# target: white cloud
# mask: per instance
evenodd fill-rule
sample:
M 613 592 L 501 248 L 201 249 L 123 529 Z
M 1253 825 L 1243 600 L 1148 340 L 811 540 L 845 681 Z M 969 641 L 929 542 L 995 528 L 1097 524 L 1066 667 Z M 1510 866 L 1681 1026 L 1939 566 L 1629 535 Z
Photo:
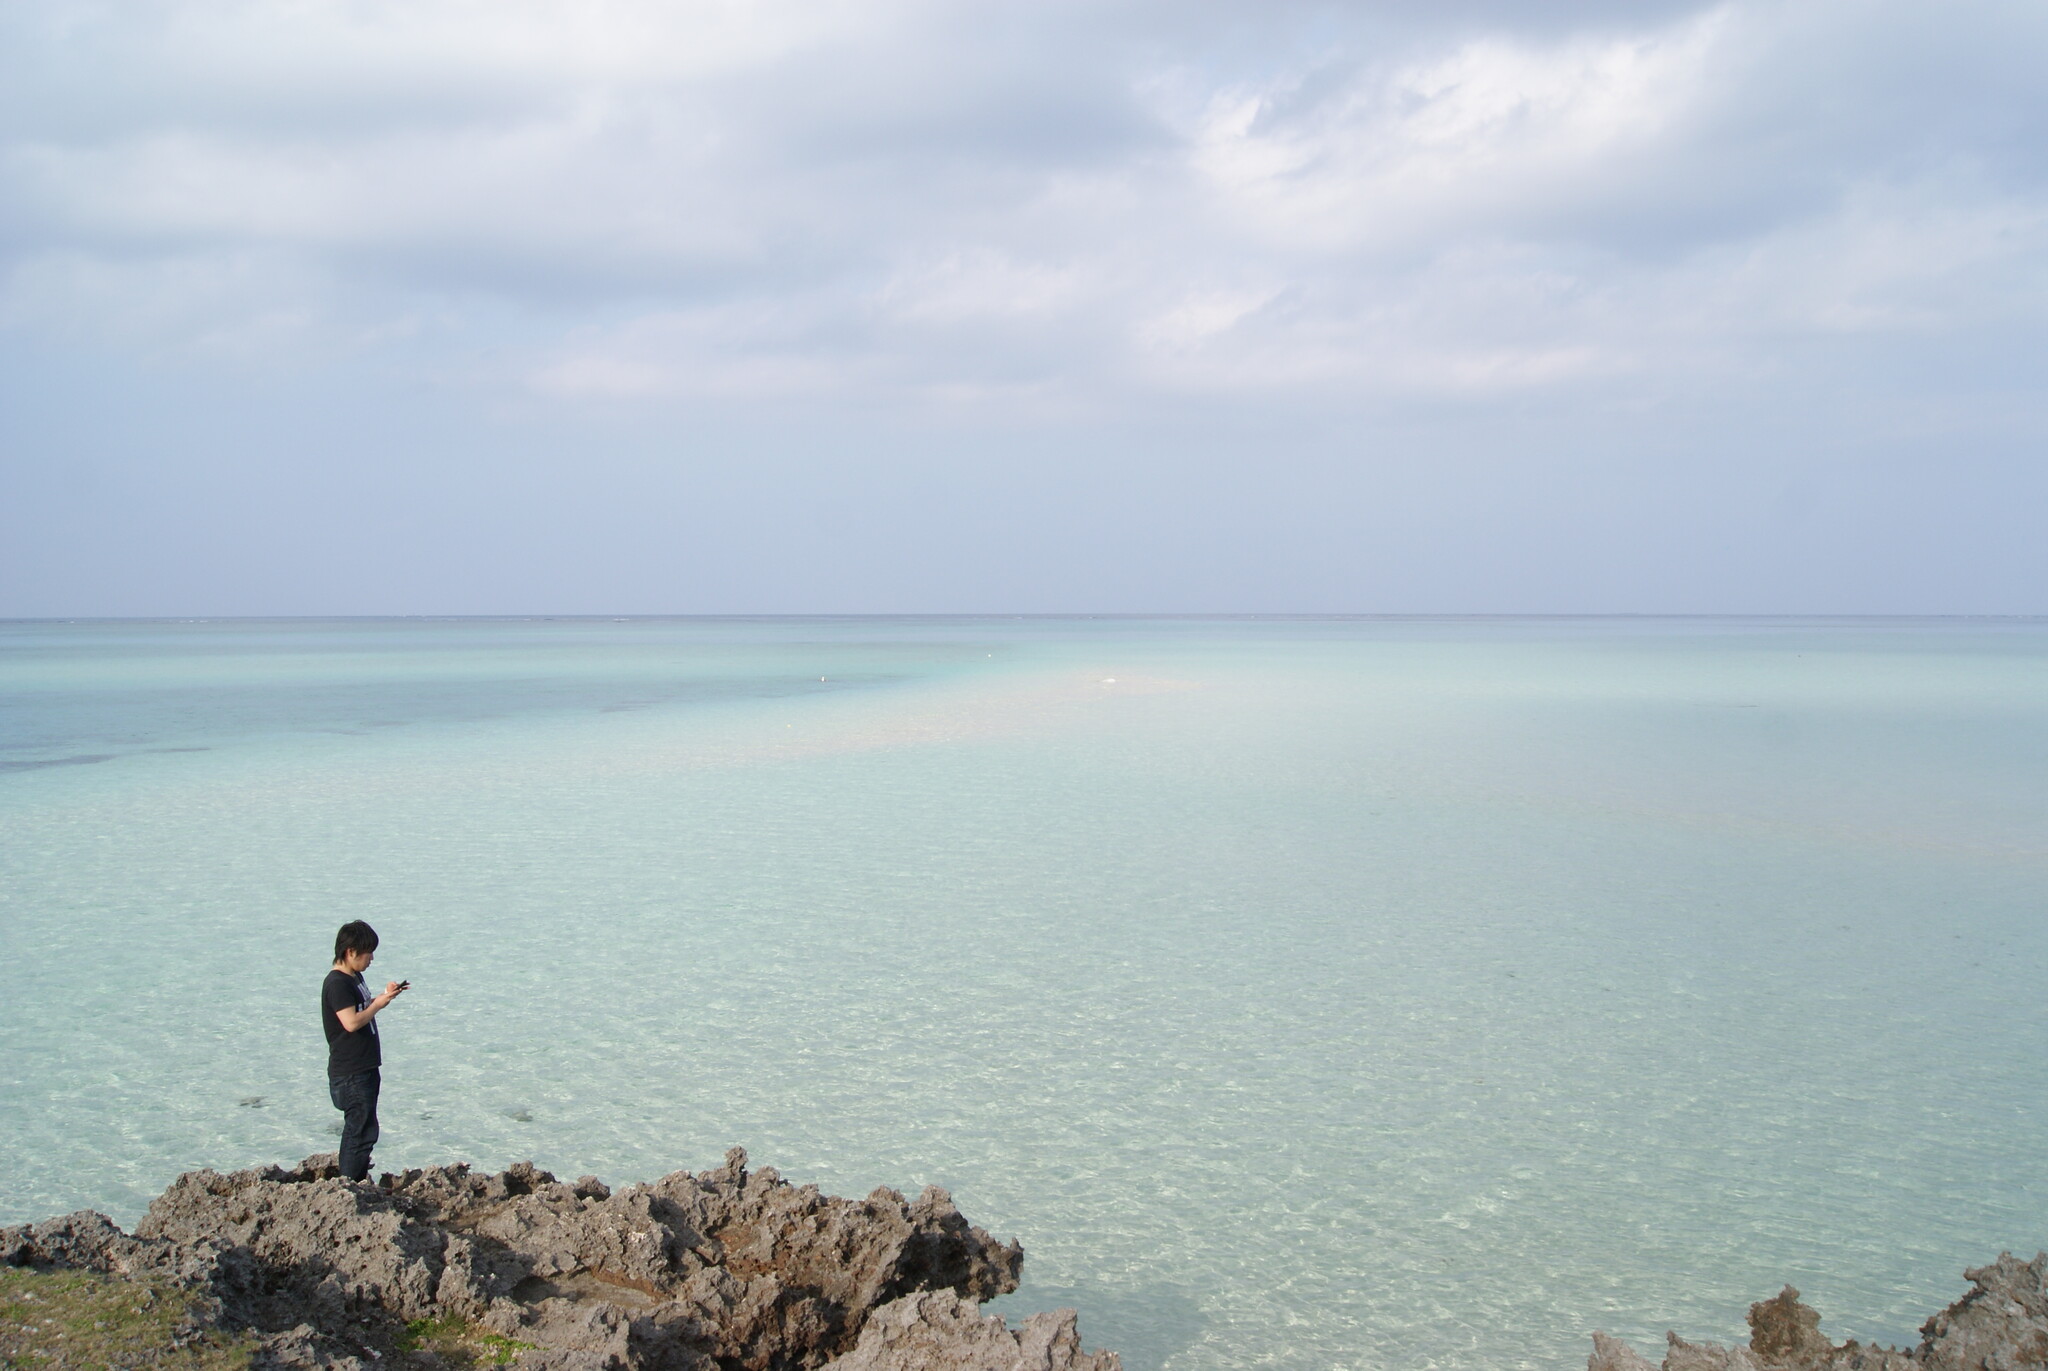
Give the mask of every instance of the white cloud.
M 1332 94 L 1305 98 L 1298 76 L 1257 91 L 1219 91 L 1185 128 L 1193 166 L 1229 214 L 1271 243 L 1322 251 L 1414 245 L 1442 234 L 1511 221 L 1531 202 L 1553 202 L 1618 175 L 1655 150 L 1698 103 L 1713 71 L 1718 37 L 1729 27 L 1728 11 L 1718 10 L 1660 33 L 1533 44 L 1488 37 L 1390 69 L 1366 68 Z
M 1135 330 L 1139 343 L 1148 348 L 1166 352 L 1183 352 L 1201 346 L 1230 331 L 1278 296 L 1278 288 L 1209 290 L 1194 292 L 1154 317 L 1140 321 Z
M 557 396 L 796 395 L 1139 407 L 1191 391 L 1329 401 L 1710 381 L 1775 365 L 1782 339 L 1956 330 L 1991 317 L 2041 326 L 2042 177 L 1991 134 L 2027 100 L 1998 48 L 2009 10 L 1972 2 L 1948 13 L 1983 32 L 1923 75 L 1983 117 L 1903 125 L 1873 101 L 1843 115 L 1870 62 L 1922 40 L 1909 7 L 1825 2 L 1796 13 L 1737 0 L 1698 12 L 1545 31 L 1318 15 L 1315 42 L 1285 39 L 1291 10 L 1052 5 L 998 21 L 965 2 L 664 4 L 451 0 L 196 4 L 27 4 L 11 15 L 0 168 L 8 327 L 99 335 L 121 346 L 218 351 L 236 338 L 278 361 L 433 342 L 476 352 L 510 309 L 530 324 L 516 340 L 491 339 L 503 381 Z M 1228 51 L 1216 36 L 1263 25 L 1280 37 Z

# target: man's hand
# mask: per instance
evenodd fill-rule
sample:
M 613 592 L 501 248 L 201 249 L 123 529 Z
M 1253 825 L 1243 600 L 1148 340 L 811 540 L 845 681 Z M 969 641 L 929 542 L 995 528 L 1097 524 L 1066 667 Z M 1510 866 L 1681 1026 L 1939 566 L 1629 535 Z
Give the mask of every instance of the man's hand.
M 359 1010 L 344 1008 L 335 1009 L 336 1017 L 345 1031 L 353 1033 L 359 1031 L 384 1007 L 409 988 L 409 981 L 388 982 L 383 993 L 373 998 L 366 1008 Z

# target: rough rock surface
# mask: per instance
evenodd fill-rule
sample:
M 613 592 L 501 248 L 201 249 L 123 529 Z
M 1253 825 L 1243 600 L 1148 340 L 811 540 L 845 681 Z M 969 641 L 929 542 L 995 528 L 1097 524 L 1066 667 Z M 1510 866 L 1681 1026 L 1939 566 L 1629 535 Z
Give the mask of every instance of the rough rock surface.
M 1819 1314 L 1800 1300 L 1798 1291 L 1787 1285 L 1777 1297 L 1751 1305 L 1748 1320 L 1752 1334 L 1747 1348 L 1690 1343 L 1670 1333 L 1662 1371 L 2048 1371 L 2048 1252 L 2024 1263 L 2007 1252 L 1990 1265 L 1964 1272 L 1975 1288 L 1923 1325 L 1920 1345 L 1909 1350 L 1863 1345 L 1852 1339 L 1837 1346 L 1819 1331 Z M 1588 1371 L 1655 1371 L 1652 1363 L 1621 1341 L 1596 1331 Z
M 1035 1316 L 1015 1335 L 974 1309 L 978 1302 L 1016 1289 L 1023 1252 L 970 1225 L 937 1186 L 911 1200 L 887 1188 L 855 1201 L 788 1184 L 771 1167 L 749 1172 L 744 1151 L 733 1149 L 720 1169 L 678 1173 L 614 1192 L 592 1176 L 565 1183 L 525 1162 L 491 1176 L 457 1165 L 387 1175 L 378 1186 L 340 1180 L 331 1153 L 286 1169 L 186 1173 L 153 1203 L 132 1237 L 93 1212 L 0 1230 L 0 1262 L 170 1279 L 204 1293 L 217 1322 L 262 1333 L 259 1366 L 355 1369 L 400 1360 L 406 1323 L 454 1316 L 524 1345 L 518 1365 L 562 1371 L 810 1371 L 836 1361 L 853 1371 L 1116 1371 L 1114 1354 L 1082 1354 L 1071 1311 Z
M 1011 1333 L 1000 1316 L 982 1316 L 973 1303 L 948 1292 L 935 1291 L 904 1297 L 877 1310 L 867 1323 L 853 1351 L 831 1364 L 831 1371 L 1121 1371 L 1121 1360 L 1115 1352 L 1082 1352 L 1073 1309 L 1064 1309 L 1031 1315 L 1019 1331 Z

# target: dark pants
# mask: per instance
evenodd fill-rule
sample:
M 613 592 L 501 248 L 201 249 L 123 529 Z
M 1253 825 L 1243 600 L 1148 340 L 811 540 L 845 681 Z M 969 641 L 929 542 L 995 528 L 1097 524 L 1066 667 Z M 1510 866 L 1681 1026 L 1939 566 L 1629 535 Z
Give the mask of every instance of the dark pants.
M 380 1135 L 376 1111 L 381 1085 L 380 1070 L 373 1069 L 330 1080 L 330 1096 L 334 1106 L 344 1113 L 344 1125 L 340 1144 L 339 1163 L 342 1175 L 348 1179 L 365 1180 L 369 1173 L 372 1150 Z

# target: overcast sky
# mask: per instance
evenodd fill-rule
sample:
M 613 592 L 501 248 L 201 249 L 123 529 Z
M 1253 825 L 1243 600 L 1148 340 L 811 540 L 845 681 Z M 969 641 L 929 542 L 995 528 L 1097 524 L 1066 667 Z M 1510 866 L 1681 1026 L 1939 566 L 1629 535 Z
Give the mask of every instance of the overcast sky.
M 1282 0 L 719 0 L 9 0 L 0 31 L 0 615 L 593 612 L 1140 611 L 2048 613 L 2048 9 L 2039 0 L 1292 4 Z

